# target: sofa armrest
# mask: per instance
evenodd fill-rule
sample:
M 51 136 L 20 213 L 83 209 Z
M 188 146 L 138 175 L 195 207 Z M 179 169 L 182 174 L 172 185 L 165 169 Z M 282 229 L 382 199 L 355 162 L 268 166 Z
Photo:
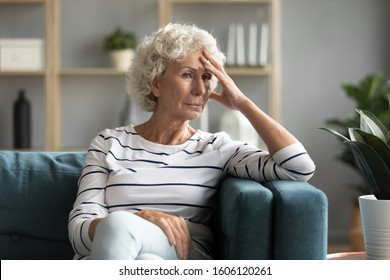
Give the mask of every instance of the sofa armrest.
M 327 250 L 328 204 L 326 196 L 322 191 L 305 182 L 287 181 L 273 181 L 265 184 L 265 187 L 269 188 L 273 194 L 274 204 L 274 208 L 273 259 L 326 259 Z
M 258 183 L 254 181 L 232 177 L 228 177 L 221 181 L 220 185 L 219 198 L 215 222 L 217 226 L 215 233 L 216 244 L 218 253 L 217 258 L 228 259 L 270 259 L 271 255 L 271 236 L 272 214 L 272 195 L 270 191 Z

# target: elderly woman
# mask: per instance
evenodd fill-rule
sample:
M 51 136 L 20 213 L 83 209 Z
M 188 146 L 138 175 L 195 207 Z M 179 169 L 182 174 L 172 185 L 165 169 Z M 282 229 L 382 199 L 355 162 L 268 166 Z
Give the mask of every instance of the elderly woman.
M 263 182 L 276 179 L 299 180 L 308 180 L 314 172 L 315 166 L 301 143 L 282 126 L 266 114 L 242 93 L 223 68 L 225 57 L 219 50 L 215 39 L 206 31 L 192 25 L 168 24 L 144 40 L 140 45 L 128 74 L 129 92 L 133 98 L 144 110 L 152 112 L 150 119 L 142 124 L 104 130 L 93 139 L 85 159 L 85 164 L 79 182 L 78 194 L 69 218 L 69 234 L 77 259 L 212 259 L 213 237 L 209 225 L 218 182 L 227 175 L 233 175 Z M 268 151 L 262 151 L 245 143 L 233 140 L 224 132 L 210 133 L 192 128 L 189 122 L 200 117 L 207 103 L 211 99 L 233 110 L 239 110 L 251 123 L 267 146 Z M 221 86 L 221 93 L 214 92 L 218 81 Z

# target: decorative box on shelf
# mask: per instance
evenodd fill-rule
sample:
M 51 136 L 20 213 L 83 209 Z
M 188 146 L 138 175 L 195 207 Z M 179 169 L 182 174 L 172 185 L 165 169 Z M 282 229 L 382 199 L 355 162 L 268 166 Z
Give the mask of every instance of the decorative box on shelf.
M 44 45 L 43 40 L 38 38 L 24 39 L 0 39 L 0 70 L 18 70 L 22 71 L 27 70 L 42 70 L 44 66 L 44 49 L 43 51 Z

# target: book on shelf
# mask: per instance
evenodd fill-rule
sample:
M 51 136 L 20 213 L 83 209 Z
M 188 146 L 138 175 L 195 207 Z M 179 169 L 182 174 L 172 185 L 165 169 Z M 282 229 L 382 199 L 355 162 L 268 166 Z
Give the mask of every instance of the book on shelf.
M 228 28 L 227 53 L 226 63 L 230 66 L 249 66 L 254 67 L 267 65 L 269 62 L 268 54 L 269 50 L 269 28 L 268 23 L 263 23 L 260 25 L 252 22 L 247 28 L 247 32 L 245 32 L 245 28 L 243 24 L 237 24 L 231 23 Z M 248 35 L 246 40 L 246 35 Z
M 261 26 L 261 32 L 260 47 L 259 62 L 261 66 L 267 65 L 268 63 L 268 58 L 269 38 L 269 27 L 267 23 L 263 23 Z
M 236 64 L 239 66 L 244 66 L 246 65 L 245 56 L 245 45 L 244 28 L 243 24 L 237 24 L 236 27 L 236 32 L 237 52 L 237 59 Z
M 250 66 L 254 66 L 258 65 L 257 60 L 256 62 L 257 56 L 256 58 L 257 50 L 257 32 L 258 32 L 257 28 L 257 24 L 253 23 L 249 26 L 249 38 L 248 55 L 248 65 Z
M 235 65 L 235 55 L 236 47 L 235 49 L 236 43 L 236 25 L 234 24 L 230 24 L 229 27 L 228 37 L 227 56 L 226 61 L 228 65 Z

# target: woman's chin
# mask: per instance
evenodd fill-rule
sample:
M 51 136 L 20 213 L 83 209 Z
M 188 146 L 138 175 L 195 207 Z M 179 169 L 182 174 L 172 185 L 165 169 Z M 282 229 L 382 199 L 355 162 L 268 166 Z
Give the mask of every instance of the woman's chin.
M 195 120 L 199 119 L 202 115 L 203 111 L 199 112 L 194 112 L 190 115 L 189 120 Z

